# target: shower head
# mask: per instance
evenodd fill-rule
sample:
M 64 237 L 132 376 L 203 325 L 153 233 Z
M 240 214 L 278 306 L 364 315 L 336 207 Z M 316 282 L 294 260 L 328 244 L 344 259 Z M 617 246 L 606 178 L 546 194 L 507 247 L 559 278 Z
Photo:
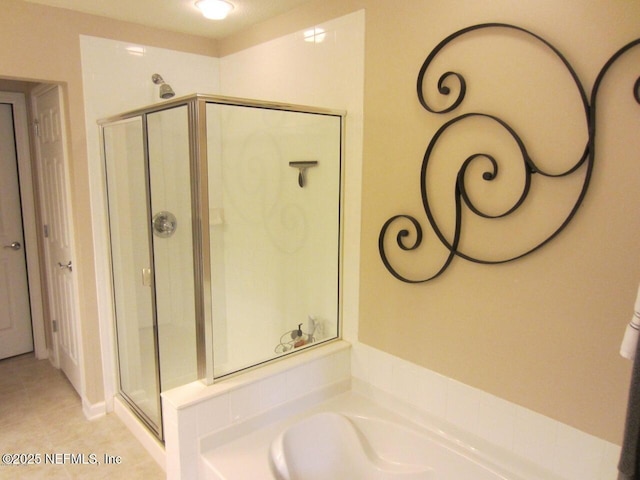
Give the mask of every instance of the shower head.
M 169 84 L 165 83 L 165 82 L 161 75 L 156 73 L 152 75 L 152 79 L 153 83 L 160 86 L 159 93 L 160 98 L 164 99 L 168 99 L 174 97 L 175 93 Z
M 170 85 L 169 85 L 165 83 L 161 85 L 159 90 L 159 94 L 162 99 L 167 99 L 171 98 L 175 96 L 175 92 L 173 90 Z

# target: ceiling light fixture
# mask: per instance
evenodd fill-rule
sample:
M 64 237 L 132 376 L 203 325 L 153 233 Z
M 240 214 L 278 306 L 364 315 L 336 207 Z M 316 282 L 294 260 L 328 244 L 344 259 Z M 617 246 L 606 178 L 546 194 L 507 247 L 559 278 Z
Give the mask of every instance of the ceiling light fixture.
M 205 18 L 216 20 L 220 20 L 226 18 L 226 17 L 234 7 L 232 4 L 222 0 L 199 0 L 195 2 L 195 6 L 199 9 Z

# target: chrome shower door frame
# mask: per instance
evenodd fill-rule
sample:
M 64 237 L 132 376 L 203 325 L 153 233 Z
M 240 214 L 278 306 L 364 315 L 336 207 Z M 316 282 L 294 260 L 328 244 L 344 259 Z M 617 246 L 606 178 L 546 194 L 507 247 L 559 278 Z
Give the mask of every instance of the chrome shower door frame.
M 160 390 L 161 386 L 160 381 L 157 312 L 155 287 L 150 290 L 151 304 L 153 336 L 153 344 L 155 367 L 154 371 L 156 384 L 158 388 L 158 395 L 154 398 L 159 416 L 158 421 L 153 420 L 122 387 L 120 350 L 117 318 L 113 323 L 115 343 L 115 356 L 116 374 L 118 385 L 118 395 L 135 413 L 147 428 L 153 432 L 159 439 L 163 440 L 162 410 L 161 405 Z M 108 120 L 100 121 L 100 138 L 102 162 L 105 167 L 105 187 L 108 182 L 108 169 L 106 163 L 107 159 L 104 127 L 122 124 L 137 117 L 141 118 L 143 155 L 144 160 L 145 190 L 147 217 L 151 218 L 150 183 L 147 119 L 146 114 L 139 114 L 112 118 Z M 107 211 L 107 234 L 109 238 L 109 267 L 112 273 L 111 280 L 111 287 L 113 310 L 115 316 L 117 316 L 115 295 L 116 289 L 113 268 L 112 224 L 111 217 L 109 213 L 110 209 L 108 188 L 105 188 L 107 199 L 106 205 Z M 149 265 L 153 265 L 153 247 L 152 230 L 150 227 L 147 232 L 148 241 Z
M 178 107 L 188 106 L 189 149 L 191 180 L 191 194 L 195 302 L 197 377 L 206 384 L 214 383 L 213 321 L 211 288 L 212 282 L 209 223 L 209 202 L 206 105 L 210 103 L 246 107 L 339 117 L 340 121 L 339 195 L 338 232 L 337 325 L 336 337 L 322 342 L 317 345 L 339 339 L 342 333 L 342 293 L 344 234 L 344 182 L 345 122 L 346 112 L 337 110 L 214 95 L 195 94 L 177 98 L 103 119 L 99 120 L 103 161 L 106 162 L 104 147 L 104 127 L 139 116 L 143 118 L 144 151 L 146 163 L 146 194 L 150 203 L 149 149 L 147 127 L 147 115 Z M 154 426 L 133 401 L 120 393 L 126 401 L 158 437 L 162 439 L 162 424 Z M 154 293 L 153 318 L 155 334 L 156 374 L 159 383 L 160 377 L 155 289 Z M 149 224 L 149 244 L 153 257 L 153 243 L 151 228 Z M 119 383 L 120 379 L 119 357 L 117 358 Z M 274 357 L 271 361 L 282 357 Z

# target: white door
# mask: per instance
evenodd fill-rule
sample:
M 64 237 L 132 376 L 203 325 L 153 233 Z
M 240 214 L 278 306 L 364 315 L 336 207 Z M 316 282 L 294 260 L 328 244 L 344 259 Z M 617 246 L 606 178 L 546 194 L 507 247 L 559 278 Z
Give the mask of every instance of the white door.
M 13 109 L 12 103 L 0 103 L 0 302 L 0 359 L 33 351 L 33 343 L 30 306 L 21 209 Z
M 36 159 L 40 190 L 41 217 L 43 225 L 46 274 L 47 278 L 51 321 L 53 325 L 53 359 L 66 375 L 77 391 L 81 395 L 81 377 L 78 345 L 79 341 L 78 322 L 76 311 L 76 293 L 72 254 L 72 230 L 68 184 L 65 157 L 66 151 L 64 125 L 59 87 L 55 86 L 34 92 L 32 97 L 34 114 L 36 121 Z

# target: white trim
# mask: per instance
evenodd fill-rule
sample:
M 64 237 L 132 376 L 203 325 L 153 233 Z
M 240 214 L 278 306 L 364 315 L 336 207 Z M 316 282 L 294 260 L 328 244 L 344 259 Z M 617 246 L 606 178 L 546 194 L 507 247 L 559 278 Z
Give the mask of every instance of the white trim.
M 164 446 L 146 429 L 140 421 L 122 401 L 120 398 L 116 397 L 113 402 L 114 404 L 114 412 L 136 438 L 143 446 L 162 469 L 166 471 L 166 455 Z
M 47 350 L 48 358 L 49 362 L 54 368 L 59 369 L 60 367 L 58 363 L 57 362 L 57 353 L 53 347 Z
M 82 400 L 83 412 L 86 418 L 91 421 L 98 419 L 106 415 L 106 406 L 105 402 L 99 402 L 94 404 L 90 404 L 84 397 Z
M 60 123 L 64 161 L 64 176 L 66 203 L 68 223 L 67 227 L 70 241 L 70 259 L 73 265 L 79 265 L 76 249 L 73 207 L 71 199 L 71 191 L 69 143 L 66 104 L 63 90 L 59 84 L 41 84 L 32 90 L 30 94 L 32 101 L 32 111 L 34 118 L 38 118 L 37 103 L 36 98 L 43 95 L 52 90 L 56 90 L 60 115 Z M 73 275 L 72 280 L 74 299 L 73 311 L 76 330 L 76 346 L 78 354 L 79 384 L 79 394 L 84 404 L 86 400 L 86 390 L 83 345 L 82 323 L 80 319 L 80 299 L 77 275 Z M 55 355 L 53 361 L 54 365 L 60 366 L 57 337 L 57 333 L 53 333 L 53 351 Z M 40 155 L 37 141 L 35 141 L 36 149 L 35 156 Z M 40 195 L 42 195 L 42 176 L 37 176 L 40 180 Z M 39 203 L 41 207 L 44 200 L 40 196 Z M 38 165 L 38 161 L 33 165 Z
M 100 337 L 104 395 L 108 413 L 114 410 L 114 398 L 118 391 L 118 372 L 115 333 L 115 315 L 113 301 L 111 266 L 110 260 L 111 256 L 108 221 L 106 183 L 103 150 L 97 156 L 98 162 L 95 155 L 89 152 L 88 157 L 88 165 L 90 182 L 89 187 L 91 214 L 93 229 L 94 265 L 97 282 L 97 297 L 99 332 Z M 86 111 L 87 146 L 95 144 L 90 137 L 94 135 L 99 136 L 99 128 L 97 124 L 89 121 L 90 115 Z
M 46 343 L 40 271 L 40 258 L 37 239 L 38 228 L 36 218 L 34 182 L 31 166 L 31 156 L 29 140 L 29 128 L 25 95 L 17 92 L 0 92 L 0 102 L 12 104 L 14 116 L 14 130 L 16 142 L 23 228 L 27 267 L 31 316 L 35 355 L 37 359 L 44 359 L 48 357 L 48 352 Z

